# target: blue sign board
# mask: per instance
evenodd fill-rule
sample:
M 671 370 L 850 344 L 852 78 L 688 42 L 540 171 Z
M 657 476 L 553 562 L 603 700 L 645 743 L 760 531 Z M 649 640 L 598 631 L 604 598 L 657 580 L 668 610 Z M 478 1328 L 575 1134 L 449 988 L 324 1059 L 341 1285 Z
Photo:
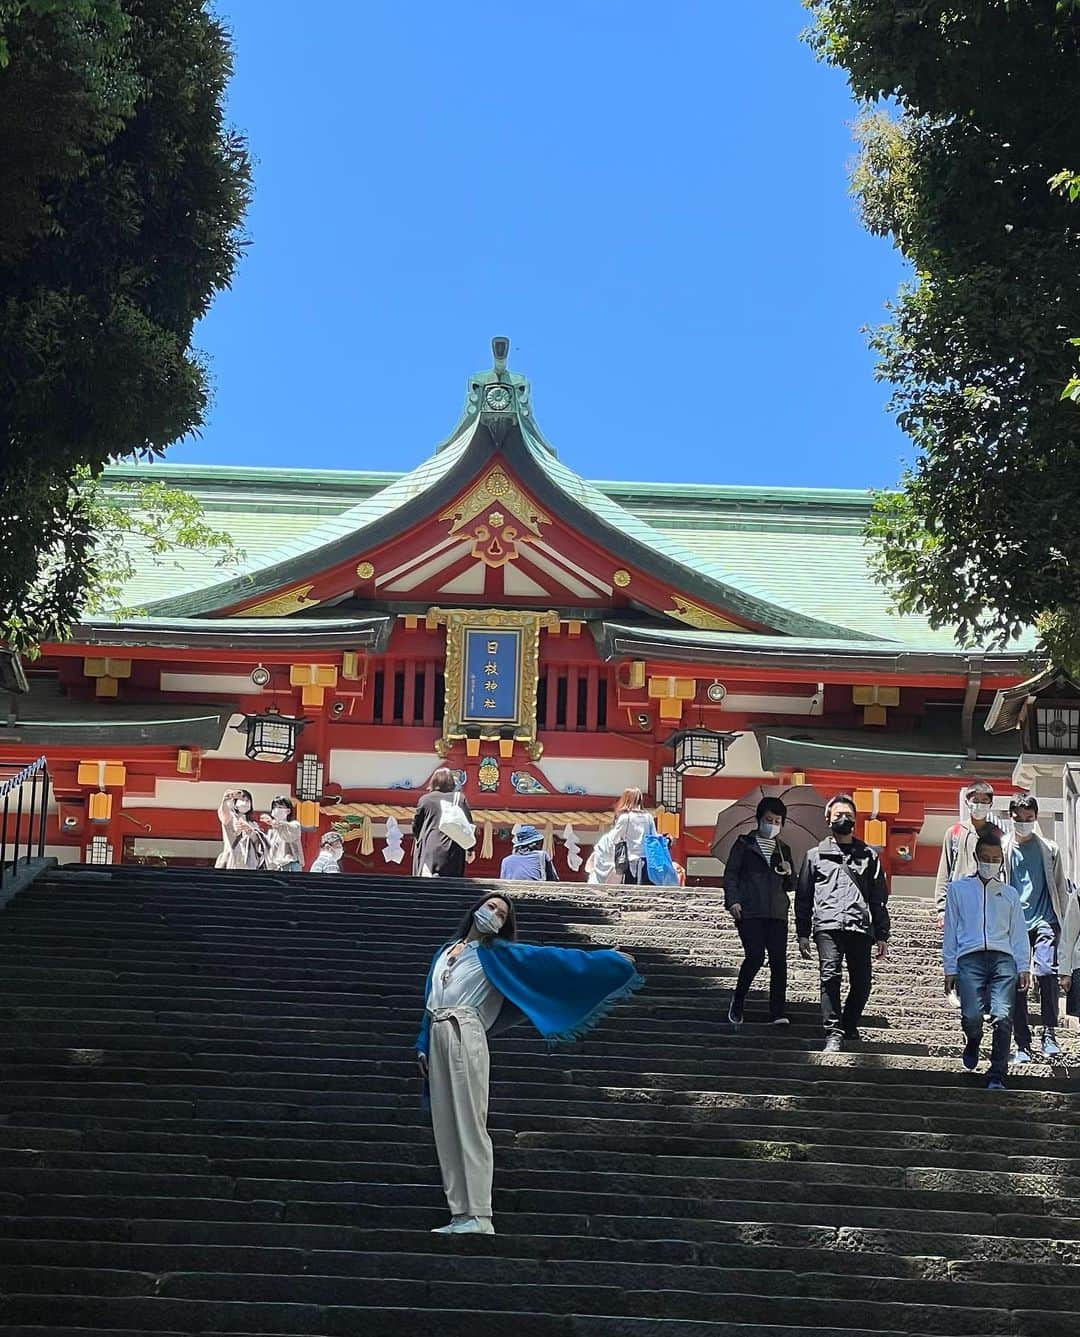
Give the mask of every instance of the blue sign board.
M 493 630 L 466 628 L 464 634 L 464 669 L 462 687 L 462 723 L 499 726 L 519 723 L 521 688 L 522 630 Z

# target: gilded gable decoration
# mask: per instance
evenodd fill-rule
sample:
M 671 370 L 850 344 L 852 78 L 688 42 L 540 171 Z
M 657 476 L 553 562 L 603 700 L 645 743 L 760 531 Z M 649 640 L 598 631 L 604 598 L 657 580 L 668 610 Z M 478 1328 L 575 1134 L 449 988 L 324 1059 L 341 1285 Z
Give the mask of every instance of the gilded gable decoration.
M 734 632 L 744 632 L 746 628 L 681 595 L 672 592 L 671 597 L 674 607 L 665 611 L 668 616 L 701 630 L 714 630 Z
M 441 515 L 440 522 L 451 521 L 449 537 L 473 539 L 472 555 L 490 567 L 500 567 L 519 558 L 520 545 L 540 537 L 540 526 L 551 523 L 551 519 L 525 496 L 501 467 L 495 465 L 463 499 Z

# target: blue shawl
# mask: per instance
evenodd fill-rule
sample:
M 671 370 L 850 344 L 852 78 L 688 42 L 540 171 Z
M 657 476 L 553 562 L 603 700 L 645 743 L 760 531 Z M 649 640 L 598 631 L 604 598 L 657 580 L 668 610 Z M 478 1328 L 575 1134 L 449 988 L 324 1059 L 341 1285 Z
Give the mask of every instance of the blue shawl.
M 586 950 L 548 946 L 532 946 L 496 938 L 482 942 L 478 955 L 486 978 L 506 999 L 489 1033 L 497 1034 L 525 1019 L 553 1046 L 579 1040 L 621 1000 L 642 987 L 644 982 L 632 963 L 612 949 Z M 417 1053 L 429 1053 L 430 1015 L 425 1011 L 416 1043 Z M 425 1004 L 430 994 L 434 965 L 448 944 L 444 944 L 436 953 L 428 973 L 424 994 Z

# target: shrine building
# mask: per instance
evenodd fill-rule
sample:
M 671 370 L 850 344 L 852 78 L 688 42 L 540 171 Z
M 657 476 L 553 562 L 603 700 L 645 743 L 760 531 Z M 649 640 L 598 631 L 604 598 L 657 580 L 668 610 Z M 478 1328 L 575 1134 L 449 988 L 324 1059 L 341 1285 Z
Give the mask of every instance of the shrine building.
M 48 756 L 55 788 L 46 849 L 64 862 L 210 864 L 221 847 L 216 808 L 226 788 L 251 789 L 259 813 L 281 792 L 299 801 L 308 861 L 331 825 L 348 838 L 343 871 L 411 869 L 384 862 L 386 821 L 393 816 L 407 833 L 414 806 L 436 765 L 458 771 L 480 830 L 475 875 L 496 875 L 515 823 L 532 822 L 547 833 L 560 874 L 607 827 L 616 795 L 635 784 L 655 803 L 693 882 L 710 882 L 722 869 L 709 852 L 717 811 L 759 784 L 812 784 L 822 795 L 853 790 L 861 813 L 860 833 L 881 849 L 895 892 L 926 893 L 963 784 L 982 777 L 1007 796 L 1022 746 L 1018 730 L 986 731 L 988 710 L 1035 671 L 1027 645 L 1000 652 L 957 648 L 951 631 L 894 612 L 868 570 L 866 491 L 587 481 L 572 470 L 574 442 L 548 443 L 535 420 L 529 381 L 507 367 L 508 340 L 493 340 L 494 366 L 470 378 L 460 422 L 422 465 L 407 473 L 168 465 L 114 467 L 106 481 L 156 478 L 195 494 L 213 527 L 230 531 L 245 557 L 224 570 L 199 553 L 161 563 L 142 553 L 124 601 L 140 615 L 89 617 L 27 666 L 0 724 L 0 755 L 7 764 Z

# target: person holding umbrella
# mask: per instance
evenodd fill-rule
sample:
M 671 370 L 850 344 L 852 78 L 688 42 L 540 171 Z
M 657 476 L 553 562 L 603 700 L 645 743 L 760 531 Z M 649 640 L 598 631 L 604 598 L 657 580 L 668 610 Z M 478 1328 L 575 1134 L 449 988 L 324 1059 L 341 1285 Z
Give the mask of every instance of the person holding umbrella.
M 734 1027 L 743 1024 L 745 999 L 768 954 L 770 976 L 769 1023 L 775 1026 L 788 1026 L 786 1007 L 788 919 L 794 874 L 791 849 L 780 838 L 787 815 L 787 805 L 779 798 L 767 796 L 760 799 L 755 810 L 756 830 L 737 836 L 724 869 L 724 904 L 733 917 L 743 947 L 744 957 L 728 1010 L 728 1019 Z

